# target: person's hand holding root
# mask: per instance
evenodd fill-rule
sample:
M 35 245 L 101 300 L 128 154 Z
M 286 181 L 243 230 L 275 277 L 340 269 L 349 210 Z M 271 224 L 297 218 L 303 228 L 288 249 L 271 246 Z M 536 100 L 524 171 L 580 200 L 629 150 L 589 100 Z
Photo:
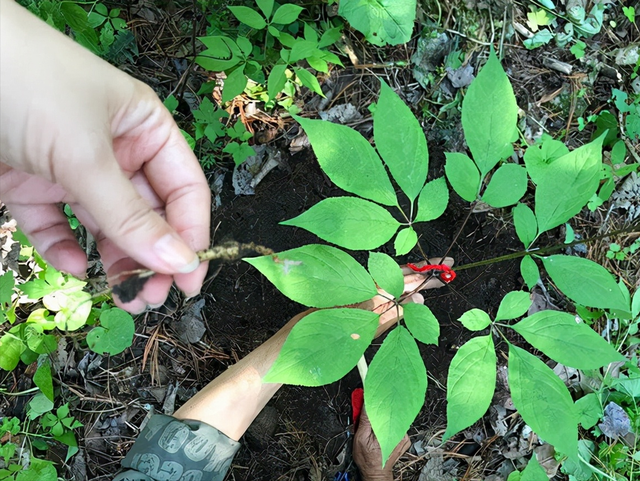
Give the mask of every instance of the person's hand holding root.
M 148 281 L 137 299 L 123 306 L 133 312 L 164 302 L 172 281 L 189 296 L 199 293 L 207 266 L 199 264 L 195 251 L 209 247 L 210 190 L 201 168 L 167 109 L 149 87 L 110 65 L 49 26 L 11 0 L 0 0 L 0 188 L 1 198 L 37 250 L 57 269 L 83 278 L 87 265 L 86 256 L 77 243 L 59 204 L 67 203 L 96 240 L 110 282 L 119 283 L 119 274 L 144 266 L 160 274 Z
M 392 452 L 383 469 L 382 466 L 382 456 L 379 443 L 374 434 L 365 410 L 363 408 L 354 437 L 353 448 L 353 457 L 356 464 L 364 481 L 393 481 L 393 467 L 397 461 L 409 448 L 411 444 L 408 435 L 404 437 Z M 402 316 L 402 307 L 389 300 L 392 296 L 380 290 L 380 294 L 371 300 L 359 305 L 359 308 L 368 309 L 381 313 L 379 326 L 376 338 L 394 326 Z M 402 267 L 405 278 L 404 294 L 408 296 L 404 302 L 424 303 L 424 297 L 417 291 L 427 289 L 438 288 L 444 285 L 436 276 L 427 280 L 428 274 L 417 273 L 408 268 Z M 450 267 L 453 265 L 453 259 L 447 257 L 442 262 Z M 441 262 L 440 258 L 430 260 L 430 264 L 437 264 Z

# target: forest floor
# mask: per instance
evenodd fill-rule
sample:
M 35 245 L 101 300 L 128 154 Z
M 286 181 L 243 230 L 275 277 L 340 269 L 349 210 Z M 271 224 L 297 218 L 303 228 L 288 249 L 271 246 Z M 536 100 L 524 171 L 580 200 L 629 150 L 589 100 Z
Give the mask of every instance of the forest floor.
M 163 307 L 143 313 L 136 320 L 135 344 L 120 355 L 105 357 L 80 349 L 70 341 L 65 348 L 65 369 L 57 374 L 74 398 L 72 413 L 85 426 L 79 430 L 80 453 L 69 461 L 67 479 L 107 480 L 115 475 L 150 407 L 170 414 L 207 383 L 265 341 L 304 307 L 284 297 L 253 267 L 240 261 L 211 267 L 201 295 L 188 301 L 175 291 Z M 553 42 L 532 50 L 523 48 L 521 35 L 502 38 L 502 18 L 526 26 L 528 3 L 481 3 L 456 1 L 443 11 L 436 31 L 445 35 L 440 53 L 427 59 L 440 67 L 446 54 L 455 50 L 476 75 L 492 44 L 498 49 L 522 112 L 521 131 L 527 141 L 537 137 L 541 130 L 575 148 L 591 140 L 596 125 L 579 128 L 581 120 L 605 110 L 616 112 L 611 102 L 613 87 L 631 92 L 631 66 L 616 63 L 616 50 L 639 42 L 638 28 L 624 17 L 618 4 L 609 5 L 601 32 L 586 41 L 585 56 L 578 60 L 568 47 L 559 48 Z M 517 259 L 461 270 L 452 284 L 425 293 L 426 302 L 441 323 L 440 345 L 420 347 L 430 377 L 426 403 L 409 432 L 413 447 L 395 466 L 396 479 L 407 481 L 492 479 L 505 481 L 509 472 L 524 465 L 535 444 L 521 419 L 513 416 L 505 383 L 499 383 L 492 407 L 484 419 L 443 445 L 439 441 L 446 423 L 446 381 L 449 363 L 469 332 L 461 328 L 457 318 L 468 309 L 479 308 L 493 315 L 505 293 L 525 287 Z M 351 424 L 351 392 L 361 384 L 355 370 L 337 383 L 315 389 L 284 385 L 245 436 L 227 479 L 241 481 L 331 481 L 341 468 Z M 305 230 L 277 225 L 324 199 L 341 194 L 321 170 L 310 147 L 292 148 L 298 138 L 297 123 L 276 110 L 263 122 L 254 122 L 255 138 L 280 157 L 279 165 L 256 186 L 254 195 L 236 195 L 232 181 L 233 161 L 208 166 L 206 173 L 220 201 L 212 212 L 213 241 L 253 242 L 280 251 L 318 241 Z M 378 78 L 383 78 L 415 109 L 427 136 L 430 156 L 429 179 L 444 175 L 444 151 L 464 151 L 457 92 L 450 75 L 438 70 L 438 82 L 422 87 L 413 76 L 422 28 L 416 26 L 414 39 L 404 46 L 373 48 L 352 31 L 345 34 L 353 56 L 341 55 L 344 65 L 319 78 L 329 101 L 303 90 L 296 100 L 306 117 L 335 106 L 351 103 L 360 115 L 347 123 L 371 139 L 372 123 L 368 106 L 377 99 Z M 191 39 L 178 26 L 203 20 L 191 3 L 170 2 L 165 8 L 143 1 L 127 10 L 127 21 L 138 43 L 139 56 L 119 67 L 151 85 L 163 99 L 177 89 L 193 93 L 208 75 L 197 70 L 186 83 L 182 77 Z M 521 251 L 507 210 L 495 209 L 469 213 L 469 205 L 453 193 L 448 210 L 440 219 L 416 226 L 422 248 L 428 256 L 450 255 L 459 266 Z M 592 212 L 585 210 L 573 227 L 584 239 L 626 225 L 626 213 L 604 205 Z M 585 255 L 616 272 L 622 265 L 606 258 L 609 243 L 602 241 L 586 245 Z M 4 414 L 18 416 L 28 399 L 12 396 L 3 403 Z M 17 369 L 9 384 L 22 391 L 31 387 L 28 371 Z M 544 245 L 563 243 L 566 233 L 560 227 L 545 235 Z M 246 96 L 234 102 L 231 114 L 260 104 Z M 425 7 L 419 17 L 423 24 L 433 23 L 437 11 Z M 471 39 L 463 22 L 477 21 L 476 37 Z M 62 463 L 66 446 L 48 455 Z M 422 260 L 415 252 L 398 260 L 405 263 Z M 369 360 L 384 339 L 378 339 L 365 354 Z M 360 262 L 366 261 L 363 252 L 350 252 Z M 637 263 L 623 266 L 628 272 L 638 268 Z M 392 244 L 379 250 L 393 254 Z M 502 371 L 507 362 L 498 357 Z M 620 241 L 634 242 L 633 235 Z

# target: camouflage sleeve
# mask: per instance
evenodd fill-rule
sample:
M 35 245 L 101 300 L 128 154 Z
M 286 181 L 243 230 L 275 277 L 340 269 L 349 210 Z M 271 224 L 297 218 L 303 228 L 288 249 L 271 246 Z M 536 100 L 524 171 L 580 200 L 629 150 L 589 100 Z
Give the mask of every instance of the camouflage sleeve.
M 122 462 L 122 466 L 129 469 L 115 476 L 114 481 L 222 481 L 228 470 L 232 460 L 240 445 L 213 427 L 200 421 L 178 420 L 170 416 L 156 414 L 151 418 Z

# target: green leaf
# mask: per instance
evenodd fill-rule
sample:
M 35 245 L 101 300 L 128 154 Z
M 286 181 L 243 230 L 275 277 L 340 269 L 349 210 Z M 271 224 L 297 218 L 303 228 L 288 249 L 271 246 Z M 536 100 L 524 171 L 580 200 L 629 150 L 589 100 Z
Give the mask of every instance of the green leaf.
M 564 365 L 584 370 L 598 368 L 615 361 L 624 361 L 624 357 L 586 324 L 577 322 L 572 314 L 553 310 L 547 310 L 534 313 L 511 327 L 526 339 L 529 343 L 552 359 Z
M 537 236 L 537 222 L 533 212 L 526 204 L 518 203 L 513 209 L 513 219 L 516 233 L 521 242 L 524 244 L 525 248 L 529 248 Z
M 33 382 L 48 399 L 52 402 L 54 402 L 54 392 L 51 367 L 49 360 L 45 355 L 44 361 L 38 368 L 35 373 L 33 377 Z
M 427 183 L 422 190 L 418 199 L 418 211 L 414 222 L 422 222 L 436 219 L 442 215 L 446 209 L 449 201 L 449 193 L 444 176 Z
M 499 161 L 508 157 L 513 152 L 512 143 L 516 138 L 516 127 L 518 107 L 510 82 L 493 50 L 491 50 L 488 60 L 468 89 L 462 105 L 462 124 L 466 141 L 482 176 L 486 175 Z
M 51 411 L 54 407 L 54 402 L 49 400 L 41 391 L 34 396 L 28 404 L 28 408 L 27 415 L 29 419 L 33 420 L 42 415 Z
M 537 32 L 530 38 L 524 40 L 523 44 L 527 49 L 531 50 L 540 47 L 549 43 L 554 37 L 552 33 L 548 29 L 544 29 Z
M 520 271 L 523 278 L 527 286 L 531 290 L 535 286 L 540 278 L 539 270 L 536 263 L 530 255 L 527 255 L 522 258 L 520 266 Z
M 17 365 L 20 359 L 20 357 L 25 348 L 24 342 L 13 334 L 9 333 L 5 333 L 0 339 L 0 368 L 6 371 L 12 371 Z
M 502 165 L 494 172 L 488 185 L 482 196 L 482 201 L 493 207 L 498 208 L 506 207 L 519 201 L 525 193 L 527 188 L 527 174 L 525 168 L 516 164 L 508 163 Z
M 92 329 L 87 335 L 87 343 L 90 349 L 99 354 L 109 354 L 113 355 L 121 353 L 127 348 L 131 346 L 135 332 L 135 326 L 132 316 L 124 310 L 117 308 L 112 308 L 100 314 L 100 326 Z
M 316 311 L 306 316 L 294 326 L 287 338 L 277 359 L 263 380 L 264 382 L 293 384 L 307 386 L 318 386 L 331 383 L 340 379 L 353 368 L 373 339 L 379 322 L 379 315 L 369 311 L 349 308 L 339 308 Z
M 448 152 L 444 154 L 446 158 L 445 171 L 446 175 L 449 182 L 458 195 L 468 202 L 472 202 L 476 200 L 480 186 L 480 174 L 475 164 L 467 155 L 460 153 L 450 153 Z
M 391 206 L 397 205 L 397 199 L 393 188 L 381 160 L 367 140 L 358 132 L 348 127 L 321 120 L 311 120 L 296 116 L 295 119 L 301 124 L 307 135 L 322 169 L 336 185 L 344 190 L 384 205 Z
M 370 252 L 368 264 L 368 269 L 372 277 L 378 286 L 398 300 L 404 292 L 404 276 L 398 264 L 389 256 L 383 253 Z
M 320 86 L 316 77 L 310 72 L 304 68 L 294 67 L 293 69 L 297 77 L 302 84 L 319 95 L 325 97 Z
M 283 4 L 276 10 L 270 23 L 287 25 L 292 23 L 296 21 L 303 8 L 299 6 L 292 4 Z
M 533 182 L 537 184 L 550 164 L 556 160 L 569 153 L 569 149 L 561 142 L 549 137 L 543 141 L 541 145 L 536 145 L 528 147 L 524 155 L 524 159 L 527 171 Z
M 42 325 L 28 322 L 23 325 L 23 339 L 29 349 L 37 354 L 49 354 L 55 351 L 58 345 L 56 336 L 43 334 L 43 329 Z
M 242 94 L 247 84 L 247 79 L 244 73 L 244 66 L 239 67 L 229 74 L 224 82 L 224 86 L 222 96 L 222 102 L 227 102 L 233 100 L 238 95 Z
M 46 308 L 52 311 L 58 311 L 55 315 L 54 320 L 58 328 L 62 330 L 73 331 L 77 330 L 84 326 L 91 311 L 92 303 L 90 294 L 82 291 L 73 292 L 63 291 L 56 291 L 43 297 L 43 303 Z
M 320 72 L 327 73 L 328 73 L 328 63 L 324 60 L 320 58 L 314 56 L 310 56 L 306 58 L 306 59 L 309 64 L 310 67 Z
M 426 344 L 431 344 L 438 345 L 438 341 L 440 333 L 440 329 L 439 322 L 428 307 L 422 304 L 413 303 L 403 304 L 404 321 L 411 334 L 419 341 Z
M 400 225 L 386 209 L 369 201 L 354 197 L 332 197 L 323 200 L 295 218 L 280 223 L 284 225 L 289 225 L 303 228 L 315 234 L 322 239 L 348 249 L 357 250 L 368 250 L 376 248 L 387 242 L 395 233 Z
M 179 104 L 178 100 L 176 99 L 174 95 L 170 95 L 162 102 L 172 115 L 173 115 Z
M 281 92 L 286 84 L 287 78 L 286 74 L 287 66 L 282 64 L 274 66 L 271 71 L 269 75 L 267 83 L 268 89 L 268 94 L 270 99 L 275 99 L 279 92 Z
M 30 463 L 29 468 L 19 472 L 16 476 L 16 481 L 56 481 L 58 478 L 56 469 L 53 462 L 46 460 L 39 459 L 34 456 L 30 458 Z
M 315 244 L 311 244 L 272 255 L 254 258 L 243 259 L 264 274 L 285 296 L 295 301 L 308 306 L 321 308 L 348 305 L 371 299 L 378 293 L 375 284 L 366 270 L 349 255 L 334 247 Z
M 225 71 L 235 66 L 241 61 L 242 53 L 237 45 L 231 38 L 224 36 L 211 36 L 207 37 L 199 37 L 199 40 L 208 48 L 197 55 L 195 59 L 196 63 L 205 69 L 215 72 Z
M 241 22 L 257 30 L 261 30 L 267 26 L 265 19 L 256 11 L 248 7 L 242 6 L 228 6 L 229 9 L 236 18 Z
M 472 331 L 478 331 L 482 330 L 486 328 L 491 324 L 491 320 L 488 314 L 484 311 L 480 309 L 475 308 L 465 312 L 458 320 L 463 324 L 463 326 Z
M 39 300 L 46 295 L 56 291 L 58 286 L 53 286 L 49 284 L 43 279 L 33 279 L 33 280 L 26 282 L 20 286 L 23 293 L 25 295 L 32 300 Z
M 489 407 L 495 390 L 496 378 L 496 356 L 492 337 L 488 335 L 473 338 L 467 342 L 456 352 L 449 369 L 447 384 L 447 428 L 443 437 L 443 441 L 449 438 L 458 432 L 470 426 L 483 416 Z
M 13 273 L 12 271 L 6 271 L 0 278 L 0 306 L 3 304 L 9 304 L 13 293 L 13 289 L 15 284 Z
M 625 311 L 630 311 L 629 303 L 625 298 L 612 275 L 602 266 L 588 259 L 564 255 L 554 255 L 547 257 L 543 257 L 542 260 L 548 274 L 560 290 L 568 297 L 575 302 L 585 306 L 607 309 L 617 309 Z
M 256 3 L 262 12 L 265 18 L 270 18 L 274 5 L 274 0 L 256 0 Z
M 386 44 L 395 45 L 406 43 L 410 40 L 413 29 L 413 25 L 416 14 L 416 0 L 374 0 L 364 2 L 360 0 L 340 0 L 338 13 L 348 21 L 351 26 L 365 35 L 366 40 L 375 45 L 381 46 Z
M 537 459 L 535 452 L 530 459 L 527 465 L 523 471 L 519 481 L 549 481 L 549 477 L 547 476 L 546 472 L 539 463 Z
M 428 168 L 428 150 L 424 133 L 419 123 L 409 108 L 393 90 L 381 79 L 381 85 L 380 96 L 373 117 L 374 135 L 376 148 L 396 182 L 411 201 L 419 195 L 426 181 Z
M 88 19 L 88 13 L 80 6 L 73 2 L 63 2 L 60 6 L 60 10 L 66 22 L 76 34 L 76 39 L 84 46 L 97 53 L 96 48 L 98 44 L 98 37 L 96 32 L 91 26 Z
M 342 29 L 339 27 L 334 27 L 324 31 L 320 39 L 318 44 L 318 48 L 323 48 L 328 47 L 332 45 L 339 40 L 342 34 Z
M 243 162 L 249 157 L 255 154 L 254 149 L 246 142 L 237 142 L 233 141 L 228 143 L 222 151 L 231 154 L 236 165 L 239 165 Z
M 634 319 L 640 315 L 640 288 L 637 288 L 633 296 L 631 312 Z
M 397 256 L 406 255 L 417 243 L 418 239 L 417 234 L 412 227 L 408 227 L 399 231 L 394 242 L 394 248 Z
M 514 319 L 523 315 L 527 312 L 532 303 L 529 293 L 524 291 L 511 291 L 505 295 L 500 304 L 495 319 L 497 321 Z
M 578 415 L 579 422 L 584 429 L 591 429 L 600 419 L 603 415 L 603 409 L 597 394 L 593 393 L 588 393 L 576 401 L 575 404 Z
M 317 51 L 317 42 L 297 38 L 294 43 L 291 50 L 289 58 L 289 62 L 293 63 L 303 59 L 313 56 Z
M 583 208 L 596 191 L 599 185 L 602 160 L 601 150 L 603 137 L 600 138 L 575 150 L 551 163 L 539 176 L 537 188 L 535 194 L 535 210 L 539 233 L 544 232 L 566 222 Z
M 558 450 L 575 459 L 577 453 L 578 430 L 577 425 L 577 413 L 570 394 L 566 386 L 550 368 L 539 359 L 526 351 L 513 345 L 509 344 L 509 354 L 508 377 L 513 403 L 525 422 L 543 439 L 551 444 Z
M 384 465 L 395 447 L 404 436 L 423 405 L 427 387 L 427 375 L 418 347 L 414 339 L 404 327 L 400 326 L 390 332 L 371 362 L 364 383 L 365 407 L 374 433 L 379 441 Z
M 241 51 L 243 55 L 245 58 L 250 56 L 252 52 L 253 48 L 253 46 L 251 42 L 248 38 L 242 36 L 238 36 L 235 41 L 238 47 Z

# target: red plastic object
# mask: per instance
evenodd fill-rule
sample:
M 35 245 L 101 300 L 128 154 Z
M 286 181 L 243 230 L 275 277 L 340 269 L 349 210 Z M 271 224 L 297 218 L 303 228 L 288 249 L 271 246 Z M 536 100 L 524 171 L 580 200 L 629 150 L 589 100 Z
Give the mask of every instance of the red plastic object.
M 352 408 L 353 422 L 354 426 L 357 426 L 363 407 L 364 403 L 364 392 L 362 388 L 356 388 L 352 393 L 351 398 Z
M 417 272 L 438 271 L 440 280 L 446 283 L 448 283 L 454 280 L 457 274 L 448 266 L 443 264 L 433 265 L 416 266 L 415 264 L 408 263 L 407 266 L 411 269 Z

